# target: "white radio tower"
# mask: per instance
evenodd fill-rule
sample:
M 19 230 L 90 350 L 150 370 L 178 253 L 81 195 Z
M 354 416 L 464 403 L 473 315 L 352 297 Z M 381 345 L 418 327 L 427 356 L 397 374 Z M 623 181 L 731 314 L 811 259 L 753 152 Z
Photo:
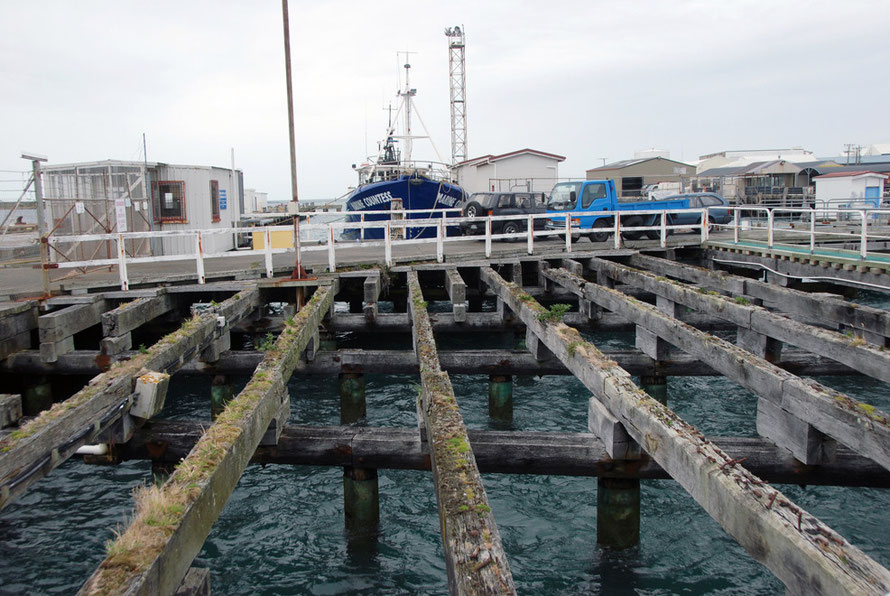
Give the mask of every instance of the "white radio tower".
M 452 165 L 468 159 L 467 144 L 466 91 L 465 62 L 465 34 L 461 26 L 456 26 L 445 30 L 449 46 L 450 99 L 451 113 L 451 131 Z

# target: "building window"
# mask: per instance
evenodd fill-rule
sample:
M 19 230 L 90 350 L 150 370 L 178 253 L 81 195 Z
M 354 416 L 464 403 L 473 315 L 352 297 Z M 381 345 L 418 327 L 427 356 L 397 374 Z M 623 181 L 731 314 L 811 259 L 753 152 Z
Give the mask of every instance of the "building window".
M 173 223 L 187 223 L 187 218 L 185 200 L 184 181 L 157 181 L 152 183 L 154 210 L 155 221 Z
M 217 180 L 210 180 L 210 187 L 211 208 L 212 218 L 212 222 L 215 223 L 220 221 L 220 203 L 219 184 Z

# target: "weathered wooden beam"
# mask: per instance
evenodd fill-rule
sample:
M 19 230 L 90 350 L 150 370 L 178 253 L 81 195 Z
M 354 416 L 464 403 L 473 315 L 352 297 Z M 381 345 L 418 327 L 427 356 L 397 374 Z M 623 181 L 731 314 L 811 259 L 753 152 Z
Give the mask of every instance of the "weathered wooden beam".
M 24 302 L 0 302 L 0 359 L 17 352 L 31 347 L 31 330 L 38 327 L 38 303 L 34 300 Z
M 284 401 L 290 399 L 285 386 L 300 356 L 332 304 L 336 289 L 329 287 L 318 287 L 309 302 L 294 316 L 293 323 L 280 334 L 273 348 L 266 353 L 253 376 L 239 395 L 231 402 L 162 486 L 149 489 L 137 503 L 136 514 L 132 522 L 109 549 L 109 554 L 81 589 L 80 594 L 170 594 L 178 587 L 266 431 Z M 165 519 L 164 528 L 157 527 L 157 519 Z
M 453 306 L 453 314 L 455 323 L 462 323 L 466 321 L 467 317 L 466 292 L 466 283 L 464 282 L 457 269 L 450 268 L 445 270 L 445 290 Z
M 449 582 L 449 590 L 452 594 L 515 593 L 512 576 L 469 440 L 467 430 L 457 405 L 448 375 L 440 369 L 434 336 L 416 271 L 408 271 L 407 276 L 409 292 L 409 307 L 413 323 L 413 343 L 420 367 L 422 391 L 419 407 L 430 448 L 430 453 Z
M 827 435 L 890 469 L 890 419 L 887 414 L 813 381 L 802 379 L 728 342 L 704 333 L 659 312 L 656 308 L 595 284 L 591 284 L 564 270 L 549 270 L 547 274 L 555 281 L 614 312 L 622 314 L 676 346 L 696 357 L 743 386 L 772 401 L 783 409 Z M 794 452 L 796 456 L 805 460 L 807 452 Z M 791 450 L 794 445 L 784 445 Z M 782 437 L 770 437 L 780 441 Z
M 40 343 L 58 342 L 62 340 L 101 322 L 101 316 L 107 309 L 107 302 L 99 295 L 95 295 L 90 303 L 72 305 L 50 313 L 40 316 L 38 320 Z
M 364 298 L 363 312 L 366 322 L 375 322 L 379 312 L 378 302 L 381 291 L 381 281 L 379 271 L 374 275 L 370 275 L 366 277 L 363 283 L 363 300 Z
M 601 442 L 593 433 L 467 430 L 480 473 L 557 475 L 594 477 L 606 473 L 613 476 L 647 479 L 664 479 L 670 477 L 659 465 L 645 454 L 634 462 L 619 462 L 609 457 Z M 258 447 L 250 462 L 263 464 L 368 467 L 378 469 L 403 469 L 430 470 L 430 461 L 423 448 L 416 428 L 401 427 L 311 426 L 285 425 L 276 447 Z M 774 483 L 806 485 L 855 486 L 890 488 L 890 471 L 840 445 L 833 463 L 822 466 L 802 466 L 786 450 L 763 438 L 711 437 L 712 441 L 734 458 L 745 458 L 745 467 L 762 479 Z M 122 459 L 146 459 L 175 464 L 185 458 L 206 429 L 206 421 L 151 420 L 135 432 L 130 441 L 114 447 Z
M 116 308 L 101 315 L 101 319 L 104 337 L 118 337 L 136 329 L 142 325 L 163 314 L 173 309 L 175 305 L 170 294 L 164 292 L 162 287 L 159 295 L 152 297 L 141 297 L 120 305 Z
M 876 594 L 890 590 L 890 573 L 818 520 L 800 509 L 778 491 L 768 486 L 665 406 L 650 397 L 632 383 L 629 376 L 567 325 L 545 320 L 545 310 L 519 288 L 506 282 L 491 269 L 483 270 L 483 278 L 586 386 L 624 425 L 627 432 L 656 461 L 732 536 L 757 560 L 764 564 L 794 593 L 841 594 L 867 593 Z M 598 291 L 588 291 L 586 281 L 563 270 L 549 270 L 544 273 L 551 279 L 610 309 L 630 299 L 613 290 L 598 287 Z M 639 304 L 656 312 L 655 307 Z
M 503 320 L 498 312 L 468 312 L 465 321 L 457 323 L 452 313 L 430 313 L 430 318 L 435 332 L 497 331 L 522 327 L 520 322 L 513 320 Z M 332 331 L 406 332 L 410 331 L 410 319 L 406 313 L 385 313 L 376 315 L 374 329 L 368 329 L 366 318 L 358 314 L 336 313 L 331 320 L 329 326 Z M 610 313 L 604 313 L 592 317 L 585 313 L 570 312 L 564 317 L 564 321 L 572 326 L 598 331 L 632 331 L 634 327 L 632 323 L 621 317 Z M 717 317 L 695 313 L 681 313 L 680 319 L 698 328 L 705 329 L 732 329 L 733 325 Z M 565 291 L 563 301 L 570 300 L 575 296 Z
M 439 350 L 440 366 L 450 374 L 566 375 L 571 374 L 558 359 L 538 361 L 525 350 Z M 342 349 L 334 351 L 318 351 L 311 362 L 300 362 L 297 374 L 338 374 L 347 366 L 359 366 L 367 373 L 416 373 L 420 370 L 413 352 L 405 350 L 383 350 Z M 19 374 L 68 375 L 98 374 L 100 371 L 96 362 L 99 352 L 94 350 L 81 350 L 62 356 L 54 363 L 44 363 L 36 350 L 25 350 L 12 355 L 0 362 L 0 371 Z M 614 360 L 632 375 L 657 374 L 668 376 L 719 376 L 719 372 L 695 358 L 678 350 L 672 351 L 667 360 L 655 362 L 650 357 L 635 350 L 605 351 L 607 357 Z M 183 365 L 180 374 L 217 374 L 221 371 L 231 374 L 250 374 L 263 357 L 262 351 L 228 351 L 220 353 L 218 361 L 212 363 L 193 360 Z M 798 350 L 784 350 L 781 360 L 772 363 L 796 375 L 858 375 L 858 372 L 831 360 Z M 125 361 L 139 353 L 132 350 L 119 355 Z
M 0 441 L 0 510 L 40 478 L 65 461 L 79 446 L 95 437 L 99 429 L 92 428 L 96 421 L 116 409 L 119 403 L 133 392 L 136 378 L 142 370 L 173 372 L 198 354 L 200 349 L 216 338 L 219 329 L 217 317 L 222 316 L 228 321 L 237 321 L 259 304 L 259 292 L 255 289 L 240 293 L 201 315 L 185 322 L 179 330 L 164 337 L 144 353 L 136 353 L 132 358 L 93 378 L 86 387 L 63 402 L 59 402 L 15 432 Z
M 890 314 L 886 310 L 855 304 L 841 300 L 827 300 L 823 297 L 809 293 L 730 274 L 721 270 L 711 270 L 641 254 L 636 254 L 630 257 L 629 263 L 634 266 L 647 269 L 659 275 L 664 275 L 739 295 L 745 295 L 777 305 L 782 311 L 799 316 L 807 320 L 818 323 L 830 323 L 847 325 L 853 328 L 879 334 L 885 337 L 890 337 Z
M 591 268 L 604 271 L 610 276 L 626 284 L 642 288 L 689 307 L 728 320 L 741 327 L 838 361 L 867 375 L 886 382 L 890 382 L 890 353 L 882 350 L 861 340 L 857 341 L 836 332 L 801 323 L 769 311 L 762 307 L 741 303 L 720 295 L 705 293 L 683 283 L 659 279 L 655 274 L 596 258 L 589 260 Z

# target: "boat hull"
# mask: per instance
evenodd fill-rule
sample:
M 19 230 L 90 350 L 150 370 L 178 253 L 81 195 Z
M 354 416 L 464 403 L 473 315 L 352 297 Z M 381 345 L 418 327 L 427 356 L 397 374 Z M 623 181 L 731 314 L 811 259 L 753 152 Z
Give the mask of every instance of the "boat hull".
M 404 175 L 397 179 L 364 185 L 356 189 L 346 200 L 347 222 L 360 222 L 364 211 L 391 211 L 393 199 L 401 199 L 403 210 L 423 210 L 408 214 L 408 219 L 435 219 L 442 218 L 444 209 L 459 208 L 465 193 L 459 186 L 422 177 Z M 425 226 L 408 226 L 405 230 L 405 239 L 436 237 L 436 225 Z M 364 239 L 383 239 L 385 230 L 381 228 L 365 228 Z M 391 217 L 389 213 L 364 214 L 364 222 L 379 221 L 389 221 Z M 347 228 L 342 235 L 348 240 L 361 238 L 361 230 L 357 228 Z M 459 234 L 459 227 L 455 225 L 448 228 L 449 235 Z

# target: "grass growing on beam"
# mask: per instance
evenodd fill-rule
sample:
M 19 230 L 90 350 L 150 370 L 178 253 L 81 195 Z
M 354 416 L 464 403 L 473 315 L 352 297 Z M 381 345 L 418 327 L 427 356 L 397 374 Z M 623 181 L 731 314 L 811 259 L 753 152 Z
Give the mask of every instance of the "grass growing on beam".
M 279 386 L 279 391 L 286 391 L 284 378 L 290 374 L 292 345 L 309 319 L 321 297 L 322 292 L 315 292 L 307 304 L 294 318 L 294 325 L 286 327 L 275 343 L 267 352 L 248 383 L 235 399 L 230 402 L 163 486 L 143 487 L 134 492 L 135 512 L 128 528 L 106 544 L 106 558 L 83 591 L 94 594 L 123 593 L 134 576 L 145 572 L 162 552 L 171 536 L 178 530 L 190 508 L 197 500 L 210 481 L 213 473 L 228 455 L 230 448 L 245 431 L 248 417 L 256 410 L 262 400 Z

